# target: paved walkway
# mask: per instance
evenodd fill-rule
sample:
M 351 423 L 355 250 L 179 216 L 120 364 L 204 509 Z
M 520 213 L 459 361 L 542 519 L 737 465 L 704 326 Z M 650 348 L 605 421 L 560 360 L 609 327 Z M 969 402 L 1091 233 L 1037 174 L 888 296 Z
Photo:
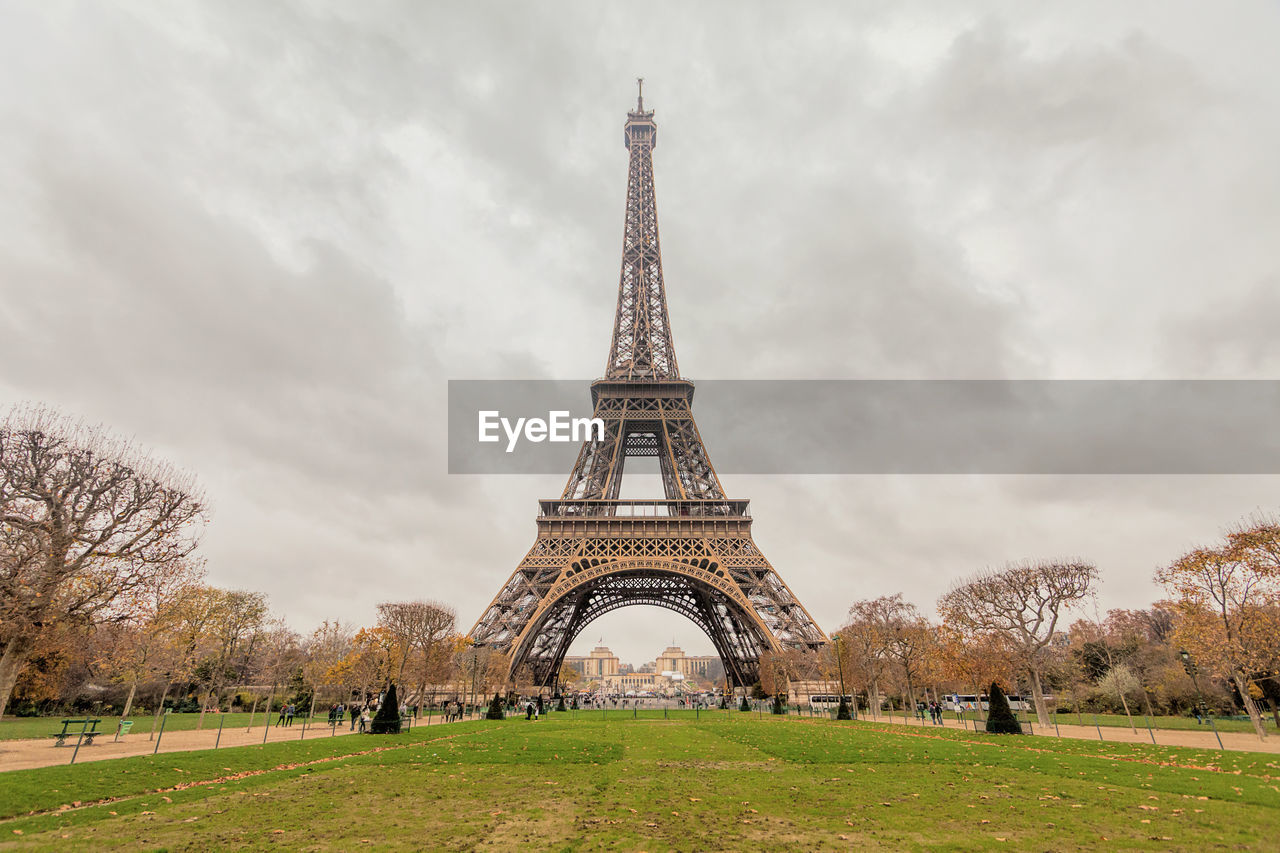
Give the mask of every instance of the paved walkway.
M 164 732 L 158 752 L 163 753 L 212 749 L 217 741 L 219 748 L 263 744 L 263 728 L 260 723 L 247 732 L 243 726 L 224 728 L 219 742 L 216 716 L 210 729 L 208 718 L 205 730 Z M 0 771 L 25 769 L 70 763 L 74 751 L 75 737 L 68 737 L 66 746 L 54 747 L 52 738 L 0 740 Z M 79 763 L 152 753 L 156 743 L 146 733 L 128 734 L 115 743 L 110 733 L 99 736 L 92 746 L 81 746 L 75 762 Z M 305 740 L 347 736 L 351 733 L 349 721 L 333 730 L 323 718 L 318 724 L 307 725 Z M 267 735 L 268 743 L 303 739 L 303 725 L 296 720 L 290 727 L 271 727 Z M 433 726 L 446 725 L 438 714 L 430 721 Z M 421 717 L 415 726 L 428 725 L 427 717 Z
M 1104 742 L 1152 744 L 1152 735 L 1144 725 L 1138 725 L 1136 733 L 1128 727 L 1105 726 L 1097 727 L 1075 725 L 1061 725 L 1056 729 L 1052 726 L 1045 728 L 1033 723 L 1033 735 L 1099 741 L 1099 729 Z M 1201 730 L 1155 729 L 1153 733 L 1156 745 L 1220 749 L 1212 729 L 1206 726 Z M 1280 732 L 1270 732 L 1266 740 L 1261 742 L 1254 733 L 1220 732 L 1222 747 L 1228 750 L 1274 753 L 1280 753 Z M 894 717 L 882 716 L 875 720 L 865 715 L 860 719 L 925 729 L 936 728 L 926 720 L 923 725 L 915 719 L 905 723 L 901 716 Z M 957 729 L 966 727 L 954 719 L 946 719 L 945 728 Z M 1024 722 L 1024 731 L 1028 728 Z

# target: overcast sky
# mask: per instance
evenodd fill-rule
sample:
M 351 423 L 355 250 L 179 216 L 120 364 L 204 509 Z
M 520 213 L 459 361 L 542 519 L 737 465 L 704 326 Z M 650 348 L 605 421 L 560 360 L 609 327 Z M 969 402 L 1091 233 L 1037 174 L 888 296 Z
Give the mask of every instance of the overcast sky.
M 451 477 L 446 473 L 444 396 L 449 378 L 591 378 L 603 372 L 616 297 L 627 161 L 620 130 L 640 76 L 660 129 L 655 161 L 666 278 L 679 365 L 689 378 L 1278 378 L 1280 304 L 1280 8 L 1273 3 L 984 4 L 561 4 L 57 2 L 0 2 L 0 401 L 40 401 L 112 428 L 199 475 L 216 509 L 204 543 L 211 583 L 269 592 L 274 608 L 305 634 L 326 617 L 368 625 L 379 600 L 432 597 L 454 604 L 466 631 L 533 542 L 536 498 L 559 495 L 565 477 Z M 1078 555 L 1101 567 L 1100 606 L 1143 606 L 1158 596 L 1151 571 L 1251 512 L 1280 510 L 1277 477 L 736 477 L 724 478 L 730 495 L 752 499 L 756 542 L 826 630 L 839 627 L 852 600 L 900 591 L 926 611 L 958 577 L 1014 559 Z M 711 643 L 675 614 L 628 607 L 587 628 L 574 651 L 605 641 L 630 662 L 650 661 L 670 641 L 707 653 Z

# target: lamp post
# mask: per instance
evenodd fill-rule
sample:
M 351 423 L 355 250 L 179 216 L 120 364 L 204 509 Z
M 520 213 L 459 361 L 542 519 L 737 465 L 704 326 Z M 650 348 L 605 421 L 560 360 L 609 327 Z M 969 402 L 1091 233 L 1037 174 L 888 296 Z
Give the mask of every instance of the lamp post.
M 470 702 L 472 711 L 475 711 L 476 699 L 476 678 L 478 667 L 478 651 L 473 645 L 470 651 L 471 665 L 471 691 Z
M 1203 712 L 1207 710 L 1201 690 L 1199 687 L 1197 675 L 1198 670 L 1189 652 L 1183 649 L 1179 653 L 1184 669 L 1191 678 L 1197 694 L 1197 710 Z
M 1220 750 L 1224 748 L 1213 717 L 1209 712 L 1198 684 L 1197 674 L 1198 669 L 1189 652 L 1184 649 L 1179 652 L 1185 670 L 1192 679 L 1197 693 L 1198 701 L 1197 711 L 1203 713 L 1208 719 L 1217 740 Z

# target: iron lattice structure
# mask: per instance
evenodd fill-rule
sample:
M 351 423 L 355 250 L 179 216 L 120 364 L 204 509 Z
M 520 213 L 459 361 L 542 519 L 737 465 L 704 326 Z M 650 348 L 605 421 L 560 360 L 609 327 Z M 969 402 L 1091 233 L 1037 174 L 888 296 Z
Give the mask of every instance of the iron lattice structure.
M 661 260 L 652 158 L 657 130 L 652 111 L 644 111 L 642 94 L 624 126 L 624 140 L 630 156 L 619 296 L 605 377 L 591 384 L 594 415 L 605 423 L 605 435 L 584 443 L 560 499 L 540 501 L 537 540 L 470 632 L 471 641 L 507 653 L 511 678 L 527 665 L 534 684 L 552 686 L 572 642 L 592 620 L 624 606 L 651 605 L 670 609 L 691 619 L 710 637 L 730 679 L 738 687 L 758 681 L 759 655 L 766 650 L 817 649 L 828 640 L 753 542 L 747 501 L 727 499 L 691 414 L 694 386 L 679 375 L 668 314 Z M 661 500 L 618 500 L 627 457 L 657 457 L 665 494 Z

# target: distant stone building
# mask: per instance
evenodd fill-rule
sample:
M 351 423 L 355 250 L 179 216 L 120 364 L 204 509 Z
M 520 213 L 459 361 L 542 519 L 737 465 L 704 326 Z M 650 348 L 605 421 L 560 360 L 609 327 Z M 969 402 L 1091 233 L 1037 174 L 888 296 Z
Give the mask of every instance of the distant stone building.
M 620 661 L 607 647 L 597 646 L 588 656 L 567 656 L 563 662 L 577 671 L 582 677 L 590 679 L 598 679 L 616 675 L 620 672 Z
M 681 648 L 673 646 L 667 648 L 653 661 L 634 668 L 629 664 L 621 663 L 608 647 L 602 645 L 596 647 L 589 655 L 567 656 L 563 662 L 579 673 L 582 680 L 578 687 L 594 682 L 597 689 L 617 694 L 650 692 L 668 694 L 680 693 L 702 681 L 706 686 L 723 678 L 723 668 L 717 655 L 686 655 Z
M 715 655 L 688 656 L 678 647 L 670 646 L 655 661 L 655 671 L 660 672 L 677 672 L 689 679 L 698 678 L 705 679 L 710 677 L 710 670 L 716 669 L 719 662 L 719 657 Z

